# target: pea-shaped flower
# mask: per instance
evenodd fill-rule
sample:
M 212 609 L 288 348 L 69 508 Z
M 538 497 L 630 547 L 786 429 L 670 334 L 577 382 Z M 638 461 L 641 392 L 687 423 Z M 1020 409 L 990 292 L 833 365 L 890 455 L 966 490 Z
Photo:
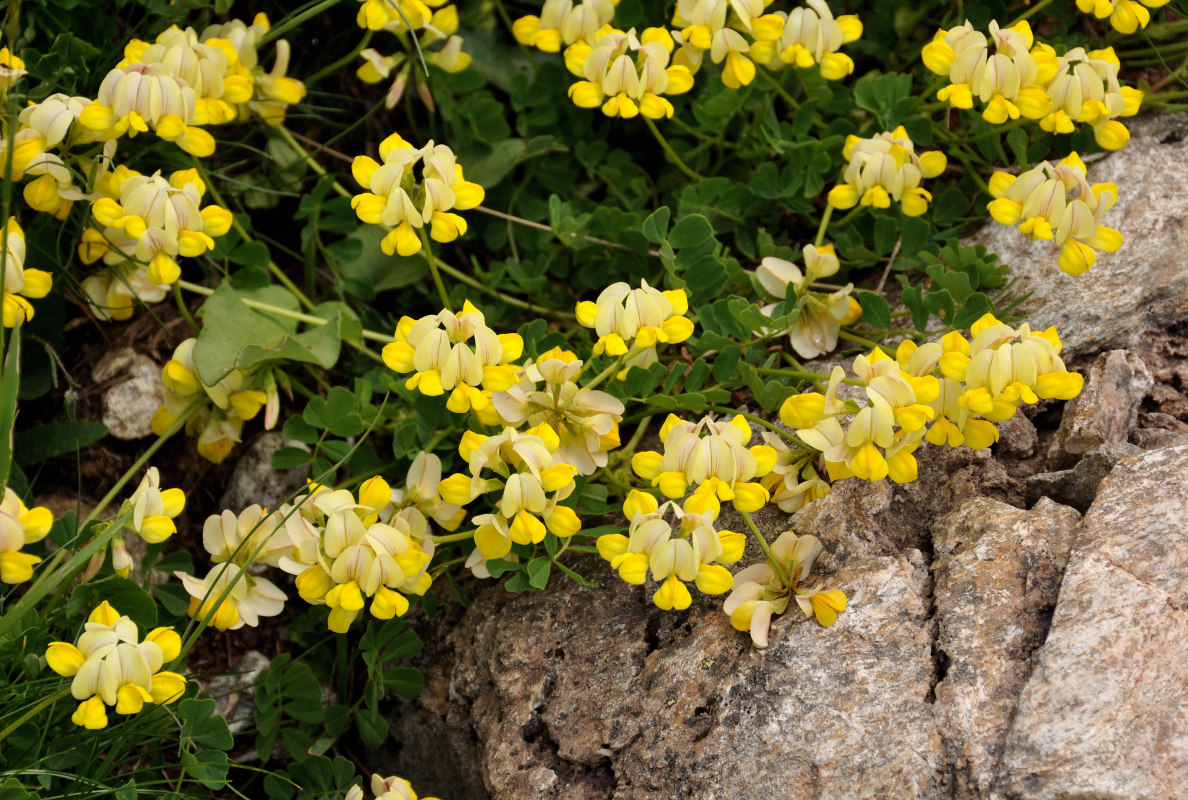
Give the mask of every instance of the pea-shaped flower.
M 537 48 L 545 52 L 556 53 L 578 41 L 593 45 L 598 35 L 614 18 L 616 0 L 584 0 L 576 4 L 571 0 L 545 0 L 539 16 L 529 15 L 515 20 L 512 27 L 516 40 L 524 45 Z
M 1141 91 L 1120 85 L 1118 78 L 1120 63 L 1112 48 L 1087 53 L 1083 48 L 1074 48 L 1059 59 L 1059 70 L 1047 85 L 1046 90 L 1052 99 L 1052 111 L 1039 122 L 1044 130 L 1060 133 L 1073 133 L 1077 123 L 1086 122 L 1092 126 L 1097 143 L 1107 149 L 1116 150 L 1126 145 L 1130 137 L 1129 130 L 1116 118 L 1133 116 L 1138 113 L 1143 95 Z
M 606 353 L 613 356 L 627 355 L 633 349 L 653 352 L 658 343 L 679 343 L 689 338 L 693 332 L 693 323 L 684 316 L 688 310 L 687 295 L 683 289 L 661 291 L 648 285 L 645 279 L 639 289 L 633 289 L 625 282 L 615 283 L 603 290 L 595 302 L 583 301 L 576 306 L 576 314 L 579 324 L 594 329 L 598 336 L 593 349 L 594 354 Z
M 52 275 L 46 271 L 24 267 L 26 252 L 26 244 L 24 232 L 12 216 L 6 222 L 3 231 L 4 240 L 3 245 L 7 252 L 4 269 L 3 300 L 3 326 L 11 328 L 33 317 L 34 311 L 28 299 L 38 299 L 46 296 L 52 285 Z
M 126 527 L 150 543 L 160 543 L 176 532 L 176 526 L 173 521 L 185 507 L 185 496 L 183 491 L 177 488 L 161 489 L 159 471 L 154 467 L 150 467 L 139 485 L 129 500 L 125 501 L 124 509 L 132 511 L 132 516 Z
M 359 185 L 368 190 L 352 198 L 352 206 L 361 221 L 382 226 L 390 231 L 381 241 L 381 247 L 387 255 L 412 256 L 421 250 L 422 243 L 417 231 L 427 226 L 434 241 L 449 242 L 466 233 L 467 225 L 464 219 L 451 210 L 468 210 L 480 204 L 485 196 L 482 187 L 464 179 L 463 171 L 450 148 L 429 142 L 422 148 L 415 148 L 397 134 L 392 134 L 381 143 L 379 150 L 382 164 L 367 156 L 357 156 L 352 163 L 352 173 Z M 422 163 L 422 183 L 417 186 L 414 171 L 418 162 Z
M 605 116 L 629 119 L 641 114 L 652 119 L 671 117 L 675 111 L 672 105 L 664 96 L 684 93 L 693 86 L 692 74 L 686 66 L 670 65 L 669 61 L 674 45 L 672 38 L 663 28 L 648 28 L 637 38 L 634 29 L 624 32 L 614 31 L 601 35 L 592 47 L 581 40 L 568 48 L 565 55 L 567 67 L 576 75 L 585 79 L 569 86 L 569 96 L 577 106 L 584 108 L 601 108 Z
M 756 18 L 752 27 L 756 41 L 750 48 L 750 56 L 763 65 L 774 68 L 790 65 L 803 69 L 818 67 L 821 75 L 828 80 L 838 80 L 852 73 L 854 66 L 852 59 L 838 51 L 842 45 L 855 41 L 861 37 L 863 26 L 857 15 L 845 15 L 835 18 L 824 0 L 807 0 L 807 7 L 798 7 L 789 12 L 779 11 Z
M 133 62 L 111 70 L 102 81 L 95 101 L 83 109 L 78 118 L 79 123 L 105 139 L 114 139 L 151 130 L 160 138 L 173 142 L 192 155 L 204 157 L 214 152 L 215 140 L 208 132 L 196 125 L 196 109 L 197 97 L 193 88 L 169 73 L 169 69 L 162 63 L 148 64 Z
M 399 321 L 393 343 L 384 346 L 382 353 L 385 364 L 398 373 L 414 372 L 405 385 L 429 396 L 439 396 L 450 392 L 446 407 L 456 413 L 464 413 L 472 408 L 481 409 L 489 404 L 489 398 L 478 387 L 492 391 L 503 391 L 514 385 L 516 369 L 510 364 L 522 355 L 523 341 L 518 333 L 497 334 L 487 326 L 481 311 L 467 301 L 459 315 L 447 310 L 415 320 L 405 316 Z
M 163 665 L 173 660 L 180 653 L 181 639 L 171 628 L 155 628 L 140 642 L 137 626 L 104 601 L 90 615 L 76 643 L 52 642 L 46 653 L 46 661 L 53 671 L 65 677 L 73 677 L 71 692 L 75 699 L 81 701 L 72 719 L 75 724 L 90 729 L 104 728 L 108 725 L 107 707 L 114 707 L 117 713 L 131 715 L 138 714 L 146 703 L 163 704 L 178 698 L 184 691 L 186 682 L 183 676 L 162 669 Z
M 1150 20 L 1150 9 L 1159 8 L 1167 4 L 1170 0 L 1077 0 L 1076 4 L 1079 10 L 1087 14 L 1091 14 L 1098 19 L 1109 19 L 1111 26 L 1117 31 L 1124 34 L 1132 34 L 1140 28 L 1146 28 Z
M 922 179 L 936 177 L 944 171 L 947 161 L 943 153 L 934 151 L 917 154 L 905 128 L 901 125 L 891 132 L 884 132 L 870 138 L 862 139 L 852 135 L 847 138 L 843 154 L 848 161 L 842 183 L 834 187 L 828 194 L 828 203 L 836 209 L 849 209 L 857 205 L 888 208 L 893 200 L 901 204 L 902 211 L 907 216 L 919 216 L 925 212 L 932 195 L 920 186 Z
M 41 561 L 40 557 L 21 551 L 24 546 L 44 539 L 53 524 L 52 515 L 46 507 L 27 508 L 13 489 L 5 487 L 3 491 L 3 501 L 0 505 L 0 582 L 11 584 L 21 583 L 31 579 L 34 565 Z

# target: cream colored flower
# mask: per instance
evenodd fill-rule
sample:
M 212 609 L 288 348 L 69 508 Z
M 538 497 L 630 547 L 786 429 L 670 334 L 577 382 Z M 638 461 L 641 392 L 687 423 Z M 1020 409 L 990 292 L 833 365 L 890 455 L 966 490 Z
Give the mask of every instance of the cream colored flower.
M 39 299 L 46 296 L 52 286 L 52 276 L 49 272 L 25 267 L 26 247 L 25 234 L 13 216 L 5 222 L 2 234 L 6 251 L 3 290 L 3 326 L 11 328 L 33 317 L 34 310 L 28 299 Z
M 545 52 L 556 53 L 578 41 L 593 45 L 614 17 L 616 0 L 584 0 L 575 5 L 572 0 L 545 0 L 540 15 L 530 15 L 517 19 L 512 26 L 514 36 L 518 42 L 530 47 L 535 47 Z
M 10 488 L 5 487 L 3 491 L 3 501 L 0 505 L 0 582 L 7 584 L 16 584 L 31 580 L 33 573 L 33 566 L 42 560 L 39 556 L 20 552 L 25 545 L 41 541 L 48 534 L 53 522 L 51 512 L 45 507 L 27 508 L 16 493 Z
M 848 209 L 858 205 L 888 208 L 893 200 L 900 203 L 905 216 L 919 216 L 925 212 L 932 195 L 920 186 L 922 179 L 936 177 L 945 170 L 947 160 L 941 151 L 931 151 L 917 155 L 914 146 L 902 125 L 891 132 L 885 132 L 871 138 L 861 139 L 852 135 L 847 138 L 843 154 L 848 161 L 842 183 L 834 187 L 828 194 L 828 203 L 837 209 Z
M 652 119 L 671 117 L 674 112 L 672 104 L 663 96 L 685 93 L 693 86 L 692 74 L 686 66 L 675 64 L 670 66 L 669 61 L 674 45 L 672 37 L 662 28 L 648 28 L 637 38 L 634 28 L 625 32 L 613 31 L 601 35 L 593 46 L 580 41 L 568 48 L 565 54 L 566 65 L 575 75 L 585 79 L 569 86 L 569 96 L 577 106 L 584 108 L 600 108 L 609 117 L 633 118 L 640 114 Z
M 1117 150 L 1129 142 L 1129 130 L 1116 118 L 1133 116 L 1138 113 L 1143 95 L 1141 91 L 1121 86 L 1118 80 L 1119 61 L 1112 48 L 1087 53 L 1083 48 L 1074 48 L 1060 58 L 1058 71 L 1045 88 L 1054 103 L 1051 112 L 1039 122 L 1044 130 L 1059 133 L 1072 133 L 1080 121 L 1092 125 L 1097 143 L 1106 149 Z
M 808 8 L 798 7 L 787 13 L 779 11 L 756 18 L 752 27 L 756 42 L 751 45 L 750 56 L 768 68 L 776 69 L 790 64 L 803 69 L 818 66 L 822 76 L 828 80 L 838 80 L 852 73 L 855 65 L 850 57 L 838 52 L 842 45 L 855 41 L 861 37 L 863 25 L 856 15 L 845 15 L 835 18 L 824 0 L 807 0 Z

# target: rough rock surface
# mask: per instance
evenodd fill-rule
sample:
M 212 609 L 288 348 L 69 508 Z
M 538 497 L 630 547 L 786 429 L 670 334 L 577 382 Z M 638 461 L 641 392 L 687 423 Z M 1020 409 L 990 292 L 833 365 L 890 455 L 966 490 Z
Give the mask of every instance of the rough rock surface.
M 135 440 L 152 435 L 151 420 L 157 409 L 163 402 L 160 365 L 131 348 L 122 348 L 106 354 L 92 369 L 92 379 L 98 384 L 107 384 L 103 394 L 103 415 L 101 420 L 113 437 L 123 440 Z
M 1033 504 L 1042 497 L 1046 497 L 1084 512 L 1096 498 L 1101 482 L 1121 459 L 1136 457 L 1143 452 L 1138 446 L 1125 442 L 1111 442 L 1098 445 L 1091 450 L 1071 469 L 1036 474 L 1028 477 L 1026 483 L 1029 504 Z
M 1155 381 L 1140 357 L 1123 350 L 1113 350 L 1102 354 L 1090 368 L 1082 393 L 1066 405 L 1062 421 L 1048 453 L 1048 466 L 1059 468 L 1070 466 L 1091 449 L 1104 443 L 1125 442 L 1129 431 L 1136 425 L 1140 405 Z
M 1117 253 L 1100 255 L 1091 271 L 1084 276 L 1068 276 L 1057 267 L 1057 249 L 1049 243 L 1036 242 L 1013 228 L 992 222 L 976 239 L 1012 267 L 1012 276 L 1021 276 L 1013 297 L 1031 293 L 1023 309 L 1034 327 L 1057 326 L 1064 344 L 1066 360 L 1119 347 L 1131 349 L 1143 345 L 1152 333 L 1161 333 L 1188 318 L 1188 270 L 1184 270 L 1184 255 L 1188 250 L 1188 197 L 1182 192 L 1188 176 L 1188 115 L 1158 115 L 1127 122 L 1133 136 L 1128 146 L 1090 164 L 1089 182 L 1115 182 L 1119 190 L 1118 202 L 1102 222 L 1121 231 L 1126 243 Z M 1141 266 L 1141 279 L 1135 278 Z
M 1033 655 L 1044 640 L 1080 514 L 1044 498 L 1029 512 L 984 498 L 974 498 L 940 521 L 933 529 L 937 647 L 947 668 L 943 679 L 935 687 L 937 724 L 955 773 L 957 797 L 986 798 L 989 793 L 1019 693 L 1031 672 Z
M 278 431 L 271 431 L 260 434 L 253 440 L 240 458 L 227 482 L 225 492 L 219 503 L 220 507 L 233 510 L 237 513 L 251 504 L 259 504 L 266 508 L 275 508 L 290 494 L 305 483 L 305 472 L 300 468 L 277 470 L 272 467 L 272 453 L 285 446 L 306 447 L 300 443 L 287 439 Z
M 1102 798 L 1182 798 L 1188 783 L 1188 651 L 1188 524 L 1183 513 L 1188 500 L 1188 445 L 1178 445 L 1120 463 L 1102 485 L 1099 496 L 1079 527 L 1077 545 L 1071 555 L 1049 633 L 1021 699 L 1007 741 L 993 796 L 1006 800 L 1065 797 Z

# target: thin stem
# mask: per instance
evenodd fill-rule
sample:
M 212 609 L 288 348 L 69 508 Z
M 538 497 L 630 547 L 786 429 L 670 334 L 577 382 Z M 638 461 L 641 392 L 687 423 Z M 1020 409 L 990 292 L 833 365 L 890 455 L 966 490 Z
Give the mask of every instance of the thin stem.
M 661 147 L 679 170 L 692 180 L 701 181 L 706 179 L 693 170 L 679 157 L 651 119 L 645 116 L 643 119 L 649 129 Z
M 643 351 L 643 348 L 632 348 L 629 352 L 618 357 L 614 363 L 607 367 L 582 388 L 588 390 L 594 388 L 609 376 L 619 370 L 623 364 Z
M 782 85 L 769 75 L 766 69 L 758 68 L 756 71 L 758 75 L 774 89 L 794 111 L 800 110 L 800 105 Z
M 880 343 L 870 339 L 859 336 L 845 330 L 840 330 L 838 334 L 839 338 L 874 349 L 878 349 L 883 347 Z
M 0 732 L 0 742 L 7 738 L 10 734 L 26 722 L 35 716 L 47 707 L 66 697 L 71 694 L 71 688 L 66 688 L 44 699 L 30 710 Z
M 638 445 L 644 435 L 652 420 L 657 415 L 651 414 L 642 419 L 639 423 L 631 438 L 622 449 L 626 452 L 633 452 L 635 447 Z
M 173 293 L 179 310 L 182 315 L 189 326 L 195 334 L 200 333 L 201 329 L 190 312 L 181 294 L 181 287 L 177 282 L 173 286 Z
M 576 319 L 573 313 L 555 310 L 534 304 L 508 295 L 490 287 L 458 269 L 438 260 L 437 265 L 440 271 L 465 284 L 489 296 L 496 298 L 509 305 L 536 313 L 561 319 Z
M 780 562 L 778 561 L 766 540 L 760 532 L 754 522 L 749 512 L 741 511 L 740 514 L 744 519 L 766 556 L 768 561 L 784 586 L 791 587 L 792 585 Z
M 340 59 L 308 76 L 303 81 L 307 88 L 330 74 L 335 72 L 340 68 L 348 64 L 356 58 L 365 47 L 369 44 L 374 32 L 370 30 L 367 30 L 361 40 L 354 49 Z
M 428 263 L 431 275 L 440 297 L 444 309 L 452 311 L 452 307 L 438 268 L 438 265 L 433 253 L 432 243 L 425 228 L 423 227 L 417 229 L 423 245 L 423 253 Z
M 307 20 L 337 5 L 342 0 L 323 0 L 323 1 L 266 32 L 260 39 L 258 45 L 261 46 L 274 39 L 278 38 L 289 30 L 298 26 Z
M 827 204 L 821 219 L 814 242 L 814 246 L 818 248 L 822 246 L 829 222 L 835 208 L 831 204 Z
M 474 537 L 474 531 L 467 532 L 457 533 L 439 536 L 430 536 L 431 540 L 436 544 L 440 544 L 465 541 Z
M 1038 3 L 1030 8 L 1010 23 L 1007 27 L 1012 27 L 1017 24 L 1028 19 L 1052 3 L 1054 0 L 1041 0 Z
M 274 128 L 290 147 L 298 153 L 302 160 L 306 161 L 312 170 L 317 174 L 324 177 L 330 173 L 320 164 L 316 160 L 311 153 L 305 150 L 296 140 L 291 132 L 283 125 L 278 125 Z M 332 187 L 339 196 L 346 198 L 350 198 L 352 194 L 335 179 Z
M 309 299 L 270 258 L 268 265 L 269 270 L 285 288 L 292 292 L 302 305 L 309 310 L 315 306 Z M 229 207 L 222 197 L 199 159 L 193 156 L 191 160 L 197 170 L 212 198 L 219 206 L 230 211 Z M 245 242 L 250 242 L 254 239 L 232 213 L 232 226 Z
M 832 376 L 822 373 L 808 372 L 801 370 L 792 370 L 777 368 L 770 368 L 756 367 L 755 371 L 760 374 L 787 377 L 799 378 L 807 380 L 829 380 Z M 844 378 L 842 382 L 850 385 L 863 386 L 867 385 L 858 378 Z

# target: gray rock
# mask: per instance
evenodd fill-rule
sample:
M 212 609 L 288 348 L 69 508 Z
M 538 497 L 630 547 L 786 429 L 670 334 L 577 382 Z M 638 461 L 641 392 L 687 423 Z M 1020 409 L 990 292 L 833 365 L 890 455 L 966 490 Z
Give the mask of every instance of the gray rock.
M 1073 538 L 1073 529 L 1081 517 L 1075 510 L 1044 499 L 1028 512 L 985 498 L 973 498 L 933 526 L 937 647 L 948 667 L 935 689 L 937 724 L 956 778 L 956 798 L 987 798 L 1019 694 L 1031 671 L 1032 655 L 1044 640 Z
M 1017 413 L 1008 419 L 997 424 L 1000 438 L 995 447 L 996 454 L 1012 456 L 1018 458 L 1027 458 L 1035 454 L 1038 444 L 1038 435 L 1036 427 L 1030 419 L 1022 413 Z
M 1188 434 L 1188 425 L 1177 418 L 1168 414 L 1159 412 L 1148 412 L 1140 416 L 1140 427 L 1129 431 L 1128 439 L 1131 443 L 1145 450 L 1156 449 L 1169 446 L 1178 439 Z
M 220 508 L 229 509 L 237 513 L 251 504 L 258 504 L 266 508 L 276 508 L 286 497 L 305 484 L 306 470 L 302 467 L 280 470 L 274 469 L 271 461 L 273 453 L 282 447 L 297 447 L 308 449 L 305 445 L 285 438 L 279 431 L 268 431 L 257 436 L 242 454 L 227 482 L 225 491 L 219 503 Z
M 1184 270 L 1184 255 L 1188 250 L 1188 197 L 1182 190 L 1188 179 L 1188 115 L 1155 115 L 1127 122 L 1133 136 L 1129 145 L 1090 165 L 1089 183 L 1115 181 L 1119 190 L 1118 202 L 1102 222 L 1121 231 L 1126 243 L 1117 253 L 1101 254 L 1089 272 L 1080 276 L 1065 275 L 1057 265 L 1058 249 L 1048 242 L 1034 242 L 1014 228 L 991 222 L 975 238 L 999 256 L 1021 280 L 1012 290 L 1011 300 L 1031 293 L 1020 309 L 1034 327 L 1056 326 L 1064 343 L 1066 360 L 1112 348 L 1136 348 L 1152 331 L 1160 331 L 1188 317 L 1188 270 Z
M 270 659 L 258 650 L 248 650 L 228 673 L 218 675 L 208 680 L 199 681 L 205 696 L 215 699 L 216 703 L 215 713 L 225 718 L 232 733 L 237 734 L 255 727 L 256 706 L 254 701 L 255 681 L 262 672 L 270 667 Z
M 1140 403 L 1154 384 L 1152 376 L 1140 357 L 1123 350 L 1114 350 L 1102 354 L 1091 367 L 1082 393 L 1066 404 L 1062 421 L 1048 453 L 1048 466 L 1059 468 L 1069 467 L 1092 448 L 1106 442 L 1126 442 L 1129 431 L 1136 425 Z
M 1100 484 L 1119 461 L 1141 455 L 1142 449 L 1132 444 L 1124 442 L 1109 442 L 1098 445 L 1091 450 L 1071 469 L 1037 474 L 1026 479 L 1029 505 L 1043 497 L 1047 497 L 1085 513 L 1097 495 Z
M 1185 592 L 1188 588 L 1188 524 L 1183 513 L 1188 501 L 1188 445 L 1179 445 L 1119 463 L 1102 484 L 1100 494 L 1078 528 L 1076 548 L 1072 551 L 1047 640 L 1039 652 L 1036 667 L 1021 695 L 991 796 L 1005 800 L 1036 800 L 1061 797 L 1110 798 L 1182 798 L 1188 779 L 1188 619 L 1185 609 Z
M 92 370 L 92 378 L 98 384 L 109 384 L 103 393 L 103 412 L 102 421 L 113 437 L 123 440 L 136 440 L 152 435 L 151 419 L 163 401 L 160 365 L 131 348 L 122 348 L 105 354 Z

